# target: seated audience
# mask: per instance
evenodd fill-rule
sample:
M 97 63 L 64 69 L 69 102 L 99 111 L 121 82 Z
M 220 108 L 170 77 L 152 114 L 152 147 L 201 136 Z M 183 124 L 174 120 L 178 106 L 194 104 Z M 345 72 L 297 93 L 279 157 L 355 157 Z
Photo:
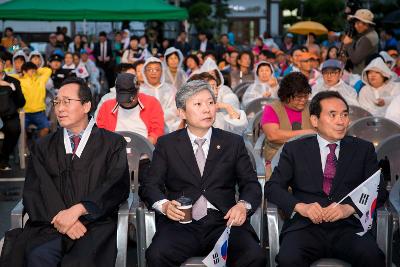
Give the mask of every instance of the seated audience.
M 311 126 L 309 118 L 310 118 L 307 101 L 311 93 L 311 88 L 305 76 L 298 72 L 293 72 L 284 77 L 280 84 L 278 95 L 279 100 L 276 100 L 273 104 L 265 106 L 263 115 L 261 121 L 261 125 L 266 138 L 264 150 L 264 156 L 268 166 L 269 168 L 270 162 L 275 154 L 283 144 L 287 142 L 291 138 L 299 135 L 315 133 L 312 126 Z
M 229 131 L 242 135 L 247 127 L 248 123 L 246 116 L 244 111 L 240 110 L 240 105 L 238 97 L 236 96 L 228 86 L 224 85 L 224 78 L 215 61 L 210 58 L 208 58 L 199 70 L 200 74 L 205 72 L 210 74 L 216 79 L 216 83 L 213 89 L 215 95 L 217 99 L 217 118 L 214 126 Z
M 237 63 L 238 67 L 236 70 L 232 68 L 230 72 L 231 88 L 234 88 L 239 84 L 243 82 L 250 82 L 254 81 L 254 77 L 253 68 L 254 60 L 253 55 L 251 52 L 247 51 L 243 51 L 238 55 L 237 59 Z M 232 59 L 231 61 L 231 66 L 232 64 Z
M 378 162 L 373 144 L 364 140 L 350 136 L 346 136 L 346 131 L 349 124 L 349 108 L 345 100 L 338 92 L 330 91 L 325 91 L 317 94 L 310 103 L 310 119 L 313 127 L 317 129 L 317 135 L 287 143 L 283 148 L 278 165 L 274 170 L 270 179 L 265 186 L 267 200 L 277 205 L 283 212 L 286 219 L 282 228 L 280 238 L 280 249 L 276 259 L 279 266 L 309 266 L 320 258 L 336 258 L 348 262 L 351 266 L 368 267 L 385 266 L 385 256 L 378 246 L 370 230 L 361 236 L 356 234 L 364 230 L 357 216 L 361 216 L 355 204 L 348 196 L 340 205 L 339 201 L 378 170 Z M 376 207 L 381 206 L 386 199 L 387 194 L 381 178 Z
M 157 212 L 157 230 L 150 246 L 146 252 L 146 259 L 149 267 L 158 267 L 179 266 L 190 257 L 199 256 L 205 256 L 210 253 L 218 239 L 227 226 L 232 224 L 227 252 L 227 266 L 243 266 L 262 267 L 266 266 L 266 255 L 264 249 L 259 245 L 259 241 L 249 219 L 261 202 L 261 189 L 244 144 L 243 137 L 212 127 L 215 119 L 216 107 L 216 99 L 209 84 L 203 81 L 196 80 L 187 83 L 176 93 L 176 101 L 181 119 L 186 120 L 187 127 L 159 138 L 153 156 L 148 176 L 140 182 L 139 195 L 148 207 L 154 208 Z M 193 201 L 192 222 L 184 224 L 179 222 L 184 218 L 185 213 L 179 209 L 180 203 L 176 200 L 183 195 Z
M 323 79 L 312 87 L 312 96 L 314 96 L 318 93 L 322 91 L 336 91 L 340 93 L 345 99 L 349 105 L 359 106 L 357 93 L 356 90 L 344 82 L 341 78 L 343 74 L 342 67 L 342 63 L 338 60 L 331 59 L 324 62 L 321 67 L 322 75 Z
M 164 59 L 165 81 L 166 82 L 170 84 L 176 88 L 176 90 L 179 90 L 181 86 L 185 83 L 187 78 L 186 74 L 183 69 L 182 66 L 184 58 L 181 51 L 173 47 L 169 47 L 166 51 L 164 55 Z
M 23 202 L 25 210 L 29 216 L 22 233 L 18 237 L 8 258 L 7 262 L 8 266 L 18 267 L 27 266 L 31 267 L 78 266 L 114 266 L 117 252 L 116 240 L 117 228 L 117 213 L 119 205 L 127 199 L 130 189 L 130 182 L 126 150 L 126 142 L 122 136 L 116 134 L 97 127 L 93 119 L 89 119 L 92 97 L 90 90 L 82 79 L 75 78 L 69 78 L 62 84 L 57 97 L 53 102 L 57 118 L 61 127 L 54 133 L 40 140 L 32 147 L 25 180 L 23 195 Z
M 148 139 L 153 144 L 155 144 L 159 136 L 164 135 L 164 115 L 160 104 L 155 97 L 143 94 L 139 92 L 139 85 L 137 81 L 136 76 L 130 73 L 122 73 L 117 76 L 115 88 L 116 92 L 116 97 L 105 101 L 100 108 L 96 121 L 99 128 L 104 128 L 110 131 L 125 131 L 137 133 Z
M 12 76 L 20 81 L 21 88 L 24 95 L 26 101 L 24 106 L 25 116 L 25 125 L 26 129 L 29 125 L 33 125 L 37 128 L 39 137 L 42 137 L 48 134 L 50 125 L 45 113 L 46 107 L 45 99 L 46 95 L 46 88 L 45 86 L 47 81 L 51 75 L 51 69 L 46 67 L 42 68 L 38 68 L 35 64 L 31 62 L 26 62 L 22 67 L 22 76 L 14 74 Z
M 362 79 L 365 85 L 362 88 L 359 94 L 359 102 L 360 106 L 370 112 L 374 116 L 384 116 L 387 108 L 390 104 L 392 100 L 396 95 L 400 94 L 400 84 L 393 82 L 391 72 L 381 57 L 378 57 L 373 60 L 370 63 L 364 70 L 362 73 Z
M 279 87 L 277 79 L 275 77 L 274 68 L 272 64 L 264 61 L 262 61 L 257 64 L 255 69 L 256 77 L 255 82 L 247 88 L 243 96 L 242 105 L 245 107 L 252 101 L 258 98 L 266 97 L 277 98 L 277 92 Z
M 144 84 L 140 86 L 140 92 L 149 95 L 156 97 L 160 103 L 163 109 L 164 115 L 164 119 L 165 123 L 168 128 L 168 131 L 173 131 L 177 129 L 180 123 L 175 103 L 175 99 L 176 89 L 171 85 L 165 82 L 165 71 L 162 63 L 160 59 L 153 57 L 149 57 L 145 62 L 142 69 Z

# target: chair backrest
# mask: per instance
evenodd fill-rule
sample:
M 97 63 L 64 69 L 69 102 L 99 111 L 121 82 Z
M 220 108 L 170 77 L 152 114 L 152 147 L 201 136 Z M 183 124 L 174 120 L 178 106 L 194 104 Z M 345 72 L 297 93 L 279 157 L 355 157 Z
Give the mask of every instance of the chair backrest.
M 245 82 L 238 84 L 233 90 L 233 91 L 237 96 L 241 104 L 242 100 L 244 94 L 247 89 L 253 82 Z
M 129 168 L 130 176 L 133 172 L 133 180 L 131 177 L 131 188 L 134 193 L 137 194 L 138 185 L 139 179 L 139 163 L 141 158 L 145 155 L 151 162 L 154 149 L 154 145 L 153 145 L 144 137 L 136 133 L 123 131 L 116 132 L 123 136 L 127 142 L 127 156 Z
M 371 117 L 372 115 L 371 113 L 364 109 L 360 107 L 351 105 L 349 107 L 349 117 L 351 122 L 354 122 L 359 119 L 366 117 Z
M 391 136 L 382 141 L 377 147 L 376 149 L 378 161 L 383 160 L 389 160 L 390 170 L 391 184 L 393 185 L 396 181 L 396 176 L 400 178 L 400 134 L 396 134 L 396 135 Z
M 373 143 L 376 148 L 382 141 L 390 136 L 400 133 L 400 126 L 391 120 L 381 117 L 366 117 L 355 121 L 350 125 L 347 131 L 347 135 L 358 137 L 364 139 Z
M 280 157 L 281 151 L 282 153 L 283 146 L 281 146 L 281 147 L 274 156 L 271 161 L 271 166 L 272 172 L 277 165 L 278 165 Z M 292 138 L 287 141 L 287 143 L 295 140 L 302 139 L 312 136 L 316 135 L 314 134 L 307 134 L 303 135 L 299 135 Z
M 265 105 L 270 104 L 277 99 L 273 98 L 261 97 L 263 98 L 258 98 L 253 100 L 246 106 L 244 110 L 248 119 L 250 119 L 254 117 L 256 113 L 263 110 Z
M 262 131 L 261 125 L 260 124 L 263 113 L 263 110 L 260 110 L 259 112 L 255 114 L 254 118 L 252 120 L 252 130 L 253 136 L 252 134 L 253 139 L 252 141 L 254 145 L 255 144 L 260 135 L 263 134 Z

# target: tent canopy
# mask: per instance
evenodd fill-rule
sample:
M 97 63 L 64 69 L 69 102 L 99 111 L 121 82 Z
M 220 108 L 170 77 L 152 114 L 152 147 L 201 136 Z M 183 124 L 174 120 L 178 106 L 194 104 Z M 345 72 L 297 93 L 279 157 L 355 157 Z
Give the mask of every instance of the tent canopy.
M 13 0 L 0 5 L 0 18 L 3 20 L 33 20 L 56 21 L 80 21 L 84 20 L 91 21 L 105 21 L 142 20 L 182 20 L 186 19 L 188 15 L 186 9 L 181 8 L 170 5 L 162 0 L 70 0 Z

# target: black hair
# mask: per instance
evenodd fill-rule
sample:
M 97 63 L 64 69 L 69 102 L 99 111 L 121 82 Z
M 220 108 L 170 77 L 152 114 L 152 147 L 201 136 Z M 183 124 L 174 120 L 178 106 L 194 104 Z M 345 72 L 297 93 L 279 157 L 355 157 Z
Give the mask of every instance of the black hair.
M 287 102 L 296 95 L 301 94 L 309 94 L 312 92 L 311 87 L 309 84 L 308 80 L 305 75 L 300 72 L 292 72 L 287 75 L 281 80 L 280 85 L 280 86 L 277 93 L 279 98 L 281 102 Z
M 92 103 L 92 94 L 90 89 L 84 79 L 76 77 L 69 77 L 63 81 L 60 87 L 62 87 L 69 84 L 75 84 L 79 86 L 79 90 L 78 95 L 80 100 L 82 104 L 89 102 Z
M 190 55 L 189 55 L 185 58 L 184 63 L 185 67 L 186 67 L 188 59 L 190 58 L 194 60 L 198 67 L 200 64 L 200 62 L 197 56 L 192 54 Z
M 135 40 L 139 42 L 139 38 L 136 36 L 134 35 L 130 37 L 130 41 Z
M 206 57 L 210 55 L 211 56 L 215 59 L 217 59 L 216 53 L 212 50 L 206 50 L 204 54 L 204 57 Z
M 293 56 L 294 52 L 298 50 L 299 50 L 303 52 L 308 52 L 308 48 L 304 46 L 296 46 L 292 48 L 290 52 L 290 56 L 294 57 Z
M 268 58 L 275 59 L 276 57 L 275 53 L 273 53 L 273 52 L 269 50 L 265 50 L 265 49 L 261 51 L 261 54 Z
M 176 51 L 173 52 L 169 54 L 165 57 L 165 62 L 168 64 L 167 62 L 170 56 L 175 55 L 178 57 L 178 61 L 180 58 L 179 57 L 179 53 Z
M 78 56 L 80 59 L 80 53 L 76 52 L 74 54 L 73 52 L 73 57 L 76 56 Z
M 107 37 L 107 35 L 105 31 L 101 31 L 99 34 L 99 36 Z
M 34 69 L 32 70 L 37 70 L 37 66 L 33 63 L 31 62 L 27 62 L 23 64 L 21 68 L 22 72 L 27 72 L 29 70 Z
M 317 38 L 316 34 L 312 33 L 309 33 L 310 36 L 313 36 L 316 41 Z
M 237 65 L 239 65 L 240 67 L 239 61 L 242 57 L 242 56 L 246 54 L 249 55 L 251 63 L 250 62 L 250 66 L 249 69 L 251 70 L 253 69 L 254 61 L 254 57 L 252 52 L 250 51 L 245 50 L 245 51 L 240 52 L 238 57 L 237 60 Z
M 4 30 L 4 32 L 9 31 L 14 32 L 13 28 L 9 27 L 6 27 Z
M 145 60 L 142 59 L 140 60 L 135 61 L 132 65 L 136 72 L 138 66 L 140 65 L 144 65 L 145 64 Z
M 331 59 L 329 55 L 330 51 L 334 49 L 338 50 L 336 52 L 337 57 L 338 55 L 339 49 L 334 45 L 333 45 L 329 47 L 327 51 L 327 53 L 326 60 Z
M 309 106 L 309 108 L 310 116 L 315 115 L 319 119 L 322 109 L 320 102 L 325 99 L 336 98 L 341 100 L 345 103 L 347 112 L 349 111 L 349 106 L 345 99 L 344 99 L 342 95 L 336 91 L 324 91 L 317 93 L 312 99 Z
M 186 81 L 189 82 L 195 80 L 209 81 L 212 80 L 216 81 L 218 84 L 217 78 L 216 80 L 215 76 L 214 76 L 207 72 L 204 72 L 200 73 L 194 74 Z
M 130 69 L 134 69 L 134 68 L 133 64 L 127 63 L 121 63 L 116 66 L 116 71 L 117 73 L 121 73 L 125 72 Z
M 69 54 L 73 57 L 73 53 L 69 52 L 65 52 L 64 57 L 65 59 L 65 56 Z
M 271 73 L 272 75 L 274 70 L 272 69 L 271 68 L 270 64 L 269 64 L 265 62 L 261 62 L 263 63 L 259 63 L 258 67 L 257 65 L 256 73 L 257 77 L 259 75 L 259 71 L 261 67 L 266 66 L 271 70 Z

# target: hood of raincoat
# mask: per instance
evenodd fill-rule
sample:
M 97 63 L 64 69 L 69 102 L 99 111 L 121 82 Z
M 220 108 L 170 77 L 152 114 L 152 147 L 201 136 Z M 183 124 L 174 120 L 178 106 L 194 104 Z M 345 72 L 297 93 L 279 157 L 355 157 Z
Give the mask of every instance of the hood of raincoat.
M 221 81 L 220 88 L 223 84 L 224 86 L 224 79 L 222 74 L 217 65 L 215 61 L 209 57 L 206 60 L 197 73 L 208 72 L 215 70 L 217 70 L 217 72 Z
M 275 77 L 275 74 L 273 65 L 270 63 L 265 61 L 261 61 L 256 64 L 254 73 L 255 75 L 255 82 L 257 83 L 261 83 L 257 74 L 258 68 L 259 68 L 261 64 L 266 64 L 270 67 L 271 71 L 271 77 Z
M 144 64 L 142 69 L 142 73 L 144 81 L 144 84 L 147 86 L 152 87 L 154 86 L 150 85 L 145 74 L 145 70 L 148 64 L 153 63 L 160 63 L 162 71 L 161 77 L 160 80 L 160 84 L 163 85 L 165 81 L 165 67 L 161 60 L 155 57 L 151 57 L 147 59 L 146 60 Z
M 168 55 L 175 53 L 179 54 L 178 55 L 179 60 L 178 69 L 181 69 L 184 59 L 184 57 L 182 53 L 179 49 L 176 49 L 175 47 L 171 47 L 167 49 L 164 54 L 164 62 L 165 67 L 168 67 L 167 63 L 167 59 L 166 59 Z
M 40 67 L 43 67 L 44 65 L 44 60 L 42 55 L 39 51 L 35 50 L 36 51 L 33 51 L 29 54 L 28 61 L 32 61 L 31 60 L 32 57 L 37 55 L 38 56 L 40 57 L 42 63 L 41 63 Z
M 374 71 L 381 73 L 384 77 L 388 78 L 389 82 L 392 78 L 392 73 L 388 66 L 386 64 L 382 59 L 383 58 L 378 57 L 371 61 L 369 65 L 366 66 L 362 73 L 362 81 L 366 84 L 370 85 L 368 81 L 367 74 L 367 72 L 371 70 Z
M 28 59 L 24 51 L 22 50 L 18 50 L 13 56 L 13 67 L 15 70 L 14 62 L 15 58 L 20 56 L 24 57 L 26 63 L 28 60 Z

